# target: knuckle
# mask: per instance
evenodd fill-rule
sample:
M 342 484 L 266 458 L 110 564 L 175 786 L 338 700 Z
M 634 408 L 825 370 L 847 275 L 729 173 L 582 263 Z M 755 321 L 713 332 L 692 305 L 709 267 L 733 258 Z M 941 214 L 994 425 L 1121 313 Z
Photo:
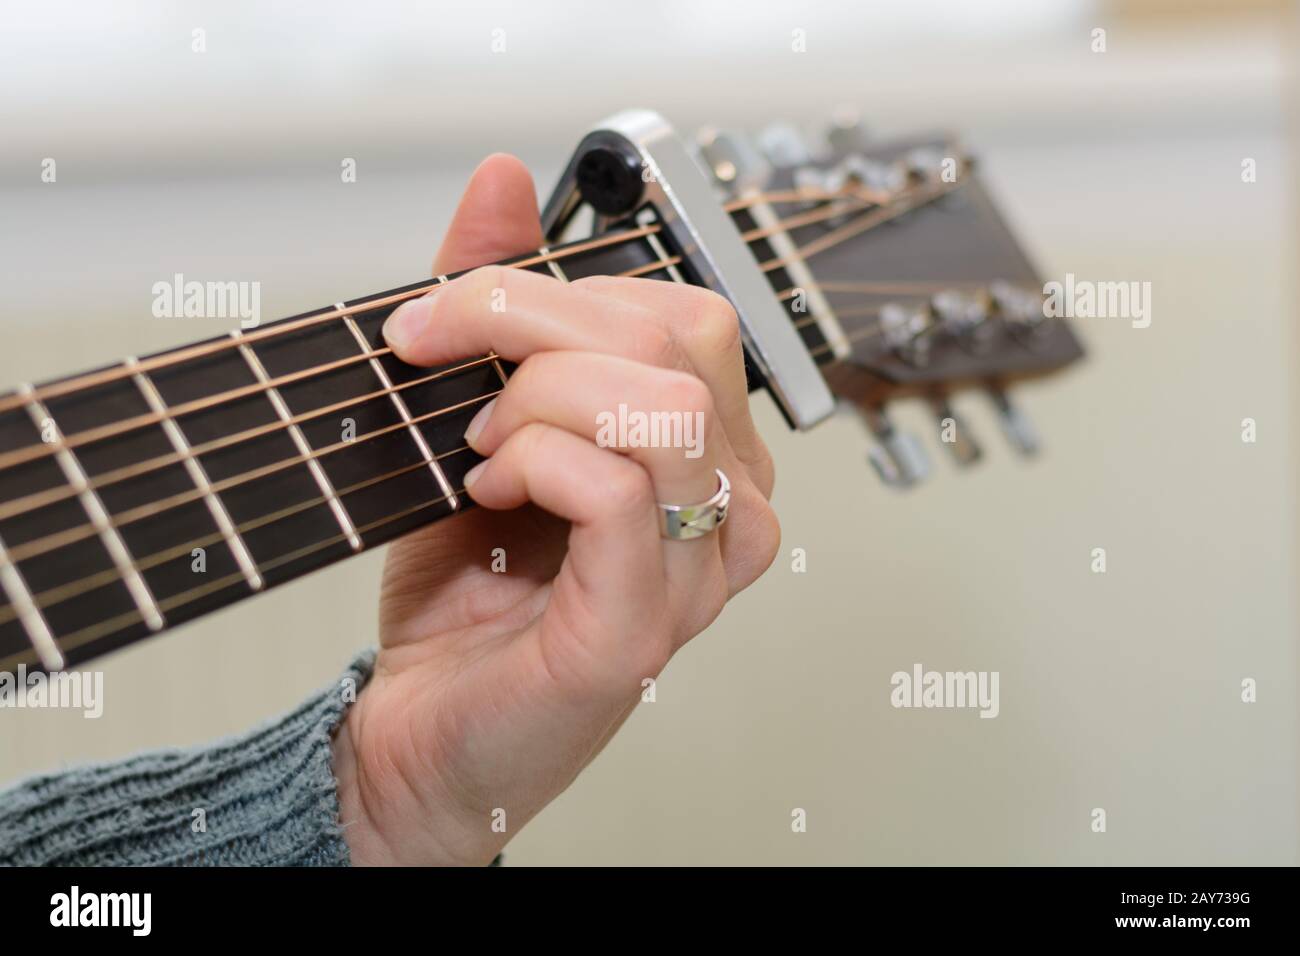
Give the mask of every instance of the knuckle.
M 536 355 L 530 355 L 523 359 L 509 376 L 498 395 L 496 407 L 498 410 L 507 405 L 512 405 L 517 401 L 523 400 L 523 407 L 527 407 L 528 396 L 537 394 L 541 372 Z
M 513 269 L 498 265 L 488 265 L 473 270 L 466 278 L 469 293 L 473 296 L 475 305 L 485 309 L 489 307 L 495 295 L 499 295 L 498 289 L 504 291 L 508 286 Z
M 507 440 L 513 447 L 522 460 L 540 460 L 546 453 L 546 445 L 552 441 L 554 435 L 550 427 L 540 422 L 529 422 L 518 428 Z
M 712 420 L 714 407 L 712 394 L 708 386 L 696 376 L 683 372 L 674 372 L 667 376 L 660 388 L 659 401 L 664 410 L 688 413 L 702 413 L 707 420 Z
M 504 387 L 506 394 L 524 394 L 533 393 L 542 383 L 546 376 L 549 363 L 548 357 L 550 353 L 540 352 L 528 355 L 519 362 L 514 370 L 509 376 Z
M 675 369 L 684 368 L 684 358 L 678 345 L 664 323 L 655 316 L 639 324 L 635 332 L 632 358 L 653 366 Z
M 689 334 L 695 341 L 709 349 L 722 352 L 738 349 L 740 345 L 740 328 L 738 314 L 730 302 L 724 297 L 710 290 L 700 290 L 690 317 Z
M 641 516 L 651 511 L 655 504 L 652 482 L 647 471 L 639 465 L 620 457 L 611 472 L 602 481 L 595 485 L 594 498 L 596 508 L 601 517 L 610 518 Z

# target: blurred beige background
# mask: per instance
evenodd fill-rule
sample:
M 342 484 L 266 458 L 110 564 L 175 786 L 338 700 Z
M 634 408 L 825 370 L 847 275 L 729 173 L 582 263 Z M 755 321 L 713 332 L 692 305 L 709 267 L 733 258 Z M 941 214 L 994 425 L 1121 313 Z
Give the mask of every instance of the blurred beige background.
M 865 461 L 865 436 L 852 418 L 792 436 L 763 397 L 757 415 L 777 457 L 784 557 L 671 665 L 606 755 L 510 845 L 509 863 L 1286 864 L 1296 863 L 1297 493 L 1294 156 L 1288 145 L 1295 26 L 1281 3 L 1234 4 L 955 2 L 702 4 L 674 1 L 655 4 L 313 4 L 309 15 L 253 3 L 104 5 L 7 5 L 0 14 L 0 272 L 4 293 L 0 379 L 35 380 L 223 331 L 220 323 L 150 319 L 151 284 L 173 274 L 259 280 L 268 318 L 419 278 L 474 160 L 502 148 L 528 160 L 544 193 L 585 126 L 629 104 L 656 107 L 681 125 L 757 126 L 777 118 L 816 126 L 835 104 L 853 103 L 880 134 L 946 125 L 964 131 L 1023 240 L 1046 274 L 1153 283 L 1153 323 L 1143 331 L 1114 320 L 1081 321 L 1089 363 L 1020 396 L 1047 442 L 1041 461 L 1015 460 L 978 395 L 960 403 L 989 447 L 985 463 L 962 475 L 935 452 L 936 476 L 905 496 L 879 486 Z M 35 771 L 230 734 L 281 711 L 334 677 L 354 650 L 371 642 L 380 554 L 365 556 L 104 661 L 107 713 L 96 722 L 70 712 L 0 711 L 0 784 Z M 918 662 L 937 670 L 1000 670 L 1001 716 L 890 708 L 889 676 Z M 58 160 L 58 184 L 38 182 L 45 156 Z M 342 158 L 357 158 L 358 183 L 340 184 Z M 1092 548 L 1107 548 L 1108 573 L 1090 573 Z M 791 573 L 789 550 L 807 549 L 808 573 Z M 1244 677 L 1259 681 L 1258 703 L 1239 702 Z M 1258 443 L 1240 441 L 1242 418 L 1258 420 Z M 1107 833 L 1090 832 L 1092 808 L 1107 809 Z M 1094 27 L 1107 29 L 1107 53 L 1089 52 Z M 904 423 L 928 429 L 921 409 L 898 409 Z M 792 808 L 808 811 L 808 832 L 791 833 Z M 794 28 L 807 30 L 808 53 L 790 53 Z M 207 53 L 190 52 L 194 27 L 207 30 Z M 506 52 L 490 53 L 491 30 L 505 29 Z M 1240 181 L 1246 157 L 1257 160 L 1258 182 Z

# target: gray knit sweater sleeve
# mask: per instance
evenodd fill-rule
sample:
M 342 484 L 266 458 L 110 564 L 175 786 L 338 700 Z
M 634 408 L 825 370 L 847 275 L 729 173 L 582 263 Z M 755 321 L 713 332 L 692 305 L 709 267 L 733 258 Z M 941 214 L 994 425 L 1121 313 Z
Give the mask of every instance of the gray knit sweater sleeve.
M 372 672 L 373 651 L 359 656 L 339 680 L 287 715 L 242 736 L 203 747 L 147 753 L 121 762 L 83 767 L 31 779 L 0 794 L 0 865 L 269 865 L 346 866 L 350 857 L 340 828 L 336 781 L 332 772 L 330 739 L 353 697 L 347 690 L 359 690 Z

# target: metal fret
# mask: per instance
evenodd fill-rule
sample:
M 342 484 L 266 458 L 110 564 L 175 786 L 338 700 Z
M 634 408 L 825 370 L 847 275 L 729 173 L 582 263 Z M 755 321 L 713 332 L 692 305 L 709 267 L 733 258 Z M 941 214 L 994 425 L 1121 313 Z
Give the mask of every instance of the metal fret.
M 453 511 L 458 510 L 461 503 L 439 465 L 423 434 L 415 424 L 406 402 L 394 388 L 391 378 L 378 359 L 372 356 L 369 361 L 372 368 L 384 388 L 389 390 L 389 397 L 402 421 L 406 423 L 409 432 Z M 344 319 L 344 323 L 356 341 L 363 353 L 371 352 L 371 346 L 352 317 L 348 314 Z M 336 303 L 335 307 L 341 310 L 347 307 L 342 303 Z
M 67 446 L 55 448 L 54 457 L 68 483 L 75 491 L 82 507 L 110 556 L 144 621 L 151 630 L 159 630 L 166 624 L 163 615 L 100 498 L 90 485 L 87 475 L 73 452 Z M 47 422 L 53 422 L 53 418 L 44 405 L 37 400 L 32 385 L 22 385 L 18 391 L 26 400 L 26 407 L 37 429 L 43 431 Z
M 223 350 L 216 339 L 200 355 L 216 357 L 200 369 L 189 366 L 194 349 L 128 361 L 96 384 L 134 377 L 122 389 L 63 407 L 51 402 L 71 433 L 105 430 L 75 457 L 65 448 L 58 461 L 73 493 L 83 497 L 75 517 L 91 544 L 104 535 L 104 553 L 95 545 L 96 566 L 88 569 L 72 596 L 86 603 L 65 607 L 37 583 L 39 566 L 15 562 L 17 535 L 7 533 L 9 552 L 0 543 L 0 600 L 8 597 L 12 622 L 5 630 L 1 673 L 24 661 L 41 661 L 48 670 L 75 665 L 147 635 L 147 631 L 167 627 L 301 575 L 470 506 L 459 476 L 478 459 L 467 452 L 456 428 L 420 428 L 421 420 L 448 412 L 447 422 L 469 417 L 476 402 L 507 383 L 510 363 L 493 355 L 466 372 L 408 392 L 400 392 L 421 373 L 389 358 L 356 353 L 372 351 L 389 305 L 453 281 L 442 275 L 336 309 L 320 310 L 322 334 L 295 342 L 269 334 L 276 324 L 293 333 L 312 324 L 309 317 L 285 318 L 258 333 L 232 332 Z M 164 495 L 167 504 L 186 498 L 187 536 L 202 533 L 205 541 L 223 541 L 221 579 L 174 592 L 144 541 L 174 542 L 166 517 L 115 533 L 109 515 L 140 507 L 141 495 Z M 307 408 L 327 393 L 356 393 L 368 377 L 394 398 L 391 406 L 377 394 L 365 410 L 379 415 L 374 434 L 392 433 L 393 442 L 375 455 L 344 455 L 326 471 L 312 448 L 325 446 L 325 432 Z M 621 240 L 616 234 L 576 244 L 576 251 L 545 249 L 536 270 L 570 282 L 589 275 L 614 275 L 638 267 L 663 268 L 664 246 Z M 121 452 L 150 463 L 171 452 L 169 465 L 182 464 L 189 478 L 173 467 L 166 481 L 111 489 L 135 467 L 121 464 L 106 416 L 162 427 L 121 446 Z M 279 463 L 296 453 L 302 462 L 284 470 L 285 485 L 267 484 L 264 494 L 243 479 L 251 459 Z M 252 432 L 246 454 L 235 454 L 242 442 L 222 443 L 237 427 Z M 42 426 L 49 410 L 37 405 L 17 414 Z M 104 577 L 125 583 L 95 594 L 89 584 Z M 419 505 L 392 516 L 392 501 L 419 500 Z M 289 555 L 281 554 L 284 539 L 309 542 Z M 110 596 L 115 606 L 110 613 L 87 614 Z M 110 474 L 117 477 L 95 493 L 88 484 Z M 186 403 L 193 404 L 182 419 L 171 418 Z M 413 461 L 406 431 L 420 451 Z M 302 502 L 302 509 L 280 507 L 288 502 Z M 418 479 L 400 488 L 397 478 Z
M 190 445 L 174 419 L 167 414 L 168 408 L 147 372 L 139 371 L 132 378 L 152 411 L 162 416 L 160 424 L 176 452 L 182 456 L 182 462 L 190 478 L 201 493 L 211 515 L 249 585 L 256 591 L 263 588 L 264 582 L 251 555 L 224 505 L 214 492 L 208 476 L 202 464 L 193 454 Z M 138 366 L 138 360 L 133 356 L 126 359 L 127 366 Z
M 353 551 L 362 551 L 363 544 L 352 520 L 343 505 L 319 461 L 313 455 L 313 451 L 301 429 L 293 419 L 291 412 L 277 388 L 268 386 L 265 393 L 301 455 L 306 456 L 305 463 L 321 491 Z M 248 344 L 241 342 L 238 348 L 256 379 L 264 385 L 271 379 L 258 357 Z M 232 338 L 242 339 L 242 331 L 237 329 L 230 333 Z
M 780 229 L 781 217 L 771 205 L 765 202 L 754 202 L 746 207 L 754 223 L 763 230 L 775 230 L 764 236 L 772 249 L 784 263 L 783 267 L 795 287 L 804 291 L 811 316 L 825 339 L 833 356 L 838 359 L 844 359 L 850 352 L 850 344 L 846 334 L 793 239 L 784 229 Z
M 656 234 L 650 233 L 644 237 L 659 261 L 668 261 L 671 257 Z M 657 222 L 657 217 L 653 209 L 645 209 L 637 218 L 638 222 L 643 225 Z M 680 284 L 687 284 L 685 279 L 676 265 L 672 264 L 665 267 L 672 280 Z
M 544 245 L 538 249 L 538 253 L 545 258 L 546 264 L 553 276 L 563 282 L 568 283 L 569 280 L 562 270 L 557 261 L 551 257 L 551 251 L 548 246 Z
M 10 558 L 2 540 L 0 540 L 0 585 L 25 631 L 32 646 L 43 666 L 49 671 L 58 671 L 64 667 L 64 658 L 40 609 L 37 605 L 18 568 Z

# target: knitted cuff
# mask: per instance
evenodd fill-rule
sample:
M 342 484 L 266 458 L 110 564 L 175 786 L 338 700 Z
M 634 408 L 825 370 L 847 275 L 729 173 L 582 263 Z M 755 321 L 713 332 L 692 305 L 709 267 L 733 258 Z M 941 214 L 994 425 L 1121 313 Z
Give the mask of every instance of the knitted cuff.
M 374 651 L 359 655 L 340 679 L 289 714 L 244 735 L 203 747 L 148 753 L 121 762 L 77 768 L 67 772 L 33 778 L 0 795 L 0 865 L 243 865 L 348 866 L 350 853 L 342 837 L 336 781 L 331 766 L 331 736 L 373 669 Z

